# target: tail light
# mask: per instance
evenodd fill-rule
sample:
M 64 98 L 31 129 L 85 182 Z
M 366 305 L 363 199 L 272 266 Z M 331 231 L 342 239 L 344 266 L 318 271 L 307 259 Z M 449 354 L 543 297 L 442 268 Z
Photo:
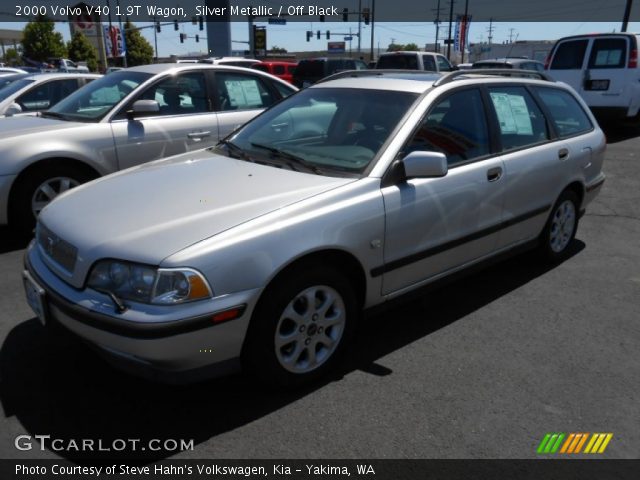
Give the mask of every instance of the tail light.
M 551 59 L 551 52 L 546 58 L 544 64 L 544 68 L 545 70 L 549 70 Z
M 629 54 L 628 67 L 629 68 L 637 68 L 638 58 L 638 53 L 637 49 L 631 49 Z

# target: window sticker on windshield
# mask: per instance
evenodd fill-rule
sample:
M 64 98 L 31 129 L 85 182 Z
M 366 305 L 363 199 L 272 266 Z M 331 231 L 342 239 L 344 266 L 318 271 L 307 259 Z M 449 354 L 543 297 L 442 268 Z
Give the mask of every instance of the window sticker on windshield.
M 496 111 L 500 125 L 501 134 L 533 135 L 533 129 L 531 121 L 524 97 L 520 95 L 512 95 L 505 93 L 491 92 L 490 95 Z
M 228 93 L 231 106 L 262 106 L 262 99 L 255 80 L 244 80 L 240 81 L 236 80 L 226 80 L 225 84 Z

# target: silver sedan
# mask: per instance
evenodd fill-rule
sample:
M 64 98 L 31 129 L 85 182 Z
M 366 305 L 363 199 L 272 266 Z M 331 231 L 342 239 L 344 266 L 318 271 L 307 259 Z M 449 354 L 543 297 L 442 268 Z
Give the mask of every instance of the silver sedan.
M 195 65 L 159 64 L 131 68 L 111 73 L 83 87 L 37 117 L 19 117 L 0 120 L 0 225 L 8 223 L 16 230 L 31 232 L 37 215 L 44 206 L 59 194 L 91 179 L 145 162 L 215 145 L 218 140 L 277 101 L 296 91 L 295 87 L 270 75 L 250 69 L 199 64 Z

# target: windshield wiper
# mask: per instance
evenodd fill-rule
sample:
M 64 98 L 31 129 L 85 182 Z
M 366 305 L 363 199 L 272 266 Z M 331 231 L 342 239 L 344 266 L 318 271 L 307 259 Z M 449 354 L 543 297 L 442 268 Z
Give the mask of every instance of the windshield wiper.
M 252 142 L 251 145 L 254 147 L 266 150 L 272 153 L 274 156 L 282 158 L 287 160 L 286 164 L 293 170 L 297 170 L 293 165 L 300 165 L 318 175 L 323 175 L 322 170 L 315 165 L 298 156 L 271 146 L 261 144 Z
M 245 151 L 240 147 L 236 144 L 229 140 L 224 139 L 220 141 L 216 146 L 223 145 L 227 147 L 229 152 L 235 155 L 235 158 L 238 158 L 249 161 L 252 161 L 247 155 Z
M 68 120 L 65 115 L 62 114 L 57 112 L 47 111 L 41 111 L 39 116 L 45 117 L 49 117 L 58 119 L 63 120 Z

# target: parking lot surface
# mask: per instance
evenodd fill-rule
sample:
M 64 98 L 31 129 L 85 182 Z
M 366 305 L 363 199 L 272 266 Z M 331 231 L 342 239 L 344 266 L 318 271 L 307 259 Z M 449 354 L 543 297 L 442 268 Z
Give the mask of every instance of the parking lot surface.
M 91 439 L 109 446 L 116 439 L 181 439 L 193 439 L 193 450 L 180 452 L 139 450 L 124 452 L 135 458 L 535 458 L 538 445 L 547 432 L 609 432 L 614 434 L 605 454 L 606 458 L 637 458 L 640 454 L 640 322 L 640 128 L 615 128 L 607 131 L 609 142 L 604 169 L 608 180 L 580 224 L 571 258 L 551 268 L 530 254 L 515 257 L 376 314 L 367 316 L 339 374 L 300 392 L 271 391 L 249 377 L 237 376 L 189 386 L 168 386 L 146 382 L 112 369 L 77 339 L 63 332 L 49 332 L 42 328 L 25 302 L 21 282 L 23 244 L 6 229 L 0 230 L 0 396 L 3 416 L 0 420 L 0 458 L 109 457 L 117 453 L 62 451 L 38 447 L 23 452 L 13 445 L 17 435 L 46 435 L 64 441 Z

